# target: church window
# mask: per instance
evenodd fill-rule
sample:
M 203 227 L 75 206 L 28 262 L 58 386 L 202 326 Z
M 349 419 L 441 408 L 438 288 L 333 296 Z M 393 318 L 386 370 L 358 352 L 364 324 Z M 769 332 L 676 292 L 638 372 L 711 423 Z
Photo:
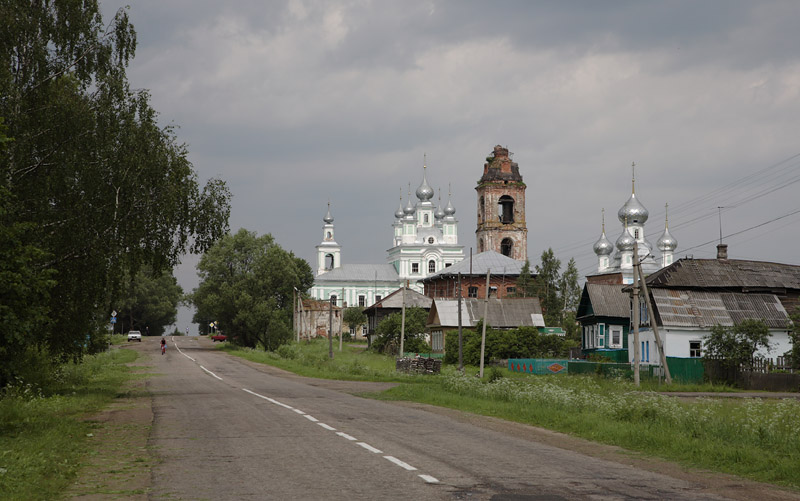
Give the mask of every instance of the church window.
M 445 268 L 448 267 L 449 267 L 453 264 L 451 263 L 445 263 Z
M 435 240 L 434 241 L 434 237 L 429 237 L 428 239 L 428 243 L 431 244 L 433 244 Z
M 435 273 L 436 269 L 436 265 L 434 260 L 430 260 L 428 263 L 428 272 L 431 273 Z
M 481 196 L 480 199 L 479 213 L 478 218 L 480 222 L 484 222 L 485 208 L 485 201 L 483 196 Z
M 332 234 L 329 230 L 326 235 L 327 235 L 327 239 L 331 239 L 332 235 Z
M 411 263 L 411 273 L 414 274 L 418 274 L 419 272 L 419 263 Z
M 639 238 L 639 231 L 640 230 L 636 229 L 634 231 L 634 238 L 637 239 Z
M 364 307 L 366 306 L 366 302 L 365 297 L 364 295 L 359 295 L 358 298 L 358 306 L 360 307 Z
M 333 269 L 334 265 L 334 258 L 333 254 L 327 254 L 325 257 L 325 270 L 329 270 Z
M 503 195 L 499 200 L 498 204 L 499 212 L 499 219 L 503 224 L 507 224 L 514 223 L 514 199 L 507 195 Z
M 375 299 L 375 301 L 376 303 L 382 300 L 382 295 L 378 294 L 376 294 Z
M 475 298 L 477 298 L 478 294 L 478 288 L 474 286 L 472 286 L 468 288 L 468 297 Z
M 502 240 L 501 245 L 501 253 L 506 256 L 511 257 L 512 255 L 513 247 L 513 243 L 511 239 L 510 238 L 506 238 Z
M 335 295 L 331 295 L 330 298 L 330 302 L 334 305 L 338 304 L 337 303 L 337 296 Z
M 429 221 L 429 216 L 426 212 L 423 217 L 424 221 L 425 224 L 426 222 L 426 225 Z
M 479 239 L 478 246 L 478 252 L 480 253 L 484 251 L 484 243 L 483 239 Z

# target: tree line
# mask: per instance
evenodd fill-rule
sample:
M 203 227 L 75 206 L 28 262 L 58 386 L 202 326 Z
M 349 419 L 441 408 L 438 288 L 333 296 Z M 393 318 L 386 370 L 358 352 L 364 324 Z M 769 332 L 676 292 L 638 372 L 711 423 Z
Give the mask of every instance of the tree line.
M 97 1 L 4 1 L 0 2 L 0 159 L 0 328 L 0 388 L 29 363 L 38 359 L 77 360 L 105 335 L 112 310 L 130 278 L 145 269 L 154 277 L 170 271 L 185 251 L 202 253 L 229 230 L 230 194 L 225 182 L 214 178 L 202 186 L 172 126 L 160 127 L 146 90 L 131 90 L 125 71 L 136 51 L 136 33 L 123 9 L 107 24 L 103 21 Z

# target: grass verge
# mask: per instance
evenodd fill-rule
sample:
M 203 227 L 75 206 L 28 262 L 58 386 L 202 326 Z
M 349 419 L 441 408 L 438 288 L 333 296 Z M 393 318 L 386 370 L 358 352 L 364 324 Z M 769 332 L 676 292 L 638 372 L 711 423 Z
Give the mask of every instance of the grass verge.
M 41 389 L 23 385 L 7 388 L 0 402 L 0 499 L 54 499 L 62 496 L 67 486 L 75 479 L 83 458 L 91 448 L 90 440 L 97 424 L 82 419 L 88 414 L 98 411 L 119 395 L 124 383 L 132 377 L 126 364 L 136 359 L 137 355 L 134 350 L 114 350 L 88 357 L 80 364 L 68 364 L 60 367 L 57 380 L 53 388 Z
M 363 351 L 359 348 L 347 347 L 341 353 L 336 346 L 333 360 L 329 359 L 327 341 L 285 345 L 273 353 L 226 346 L 225 350 L 253 361 L 269 364 L 309 377 L 352 380 L 389 381 L 405 383 L 381 393 L 365 395 L 375 399 L 412 401 L 445 407 L 550 429 L 602 443 L 618 446 L 692 467 L 733 474 L 756 480 L 800 489 L 800 402 L 794 400 L 726 399 L 702 398 L 686 401 L 656 393 L 666 391 L 690 391 L 709 392 L 732 391 L 729 387 L 714 385 L 660 385 L 656 382 L 645 382 L 638 388 L 625 379 L 606 379 L 593 376 L 533 376 L 494 367 L 488 367 L 483 380 L 476 378 L 477 368 L 467 367 L 465 375 L 460 374 L 451 367 L 445 367 L 441 376 L 410 376 L 394 372 L 394 358 Z

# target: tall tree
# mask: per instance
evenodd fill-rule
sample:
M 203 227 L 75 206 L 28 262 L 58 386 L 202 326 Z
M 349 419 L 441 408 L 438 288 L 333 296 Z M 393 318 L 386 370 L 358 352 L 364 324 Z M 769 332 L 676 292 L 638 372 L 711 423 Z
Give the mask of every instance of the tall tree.
M 430 351 L 430 346 L 424 341 L 424 335 L 428 314 L 427 310 L 417 307 L 411 307 L 406 309 L 404 342 L 403 347 L 406 352 L 425 352 Z M 401 312 L 396 312 L 383 319 L 376 328 L 377 339 L 371 344 L 371 349 L 381 352 L 396 354 L 399 349 L 402 320 Z
M 536 291 L 534 278 L 531 274 L 530 269 L 530 263 L 527 258 L 521 270 L 516 282 L 516 289 L 515 296 L 522 297 L 532 297 L 536 295 Z
M 535 266 L 537 275 L 534 281 L 537 295 L 539 297 L 544 314 L 546 324 L 553 326 L 560 325 L 562 317 L 561 313 L 563 308 L 559 295 L 561 261 L 556 258 L 552 248 L 549 248 L 541 254 L 541 264 Z
M 357 328 L 366 323 L 367 319 L 364 313 L 364 308 L 356 306 L 346 308 L 343 313 L 342 319 L 349 329 L 349 330 L 354 332 Z
M 148 263 L 157 271 L 171 268 L 185 251 L 202 252 L 227 231 L 230 195 L 223 181 L 212 180 L 201 190 L 183 144 L 179 143 L 172 129 L 160 127 L 146 91 L 131 91 L 125 71 L 136 50 L 136 32 L 122 9 L 107 26 L 102 20 L 96 0 L 0 1 L 0 116 L 5 117 L 11 140 L 0 158 L 0 184 L 12 195 L 13 204 L 6 213 L 6 225 L 29 225 L 16 247 L 36 272 L 49 272 L 57 283 L 48 296 L 37 294 L 37 301 L 20 307 L 48 310 L 50 323 L 27 334 L 25 343 L 44 347 L 62 358 L 80 358 L 87 334 L 101 332 L 125 275 Z M 32 244 L 43 252 L 27 252 Z
M 579 274 L 575 260 L 571 258 L 565 270 L 561 276 L 560 282 L 561 284 L 560 291 L 560 301 L 563 306 L 562 314 L 568 312 L 576 312 L 580 300 L 581 292 L 579 285 Z
M 155 275 L 149 267 L 144 267 L 122 287 L 123 295 L 118 302 L 118 321 L 126 323 L 127 329 L 139 330 L 145 335 L 152 335 L 159 336 L 163 334 L 166 327 L 174 323 L 177 316 L 177 306 L 183 294 L 183 290 L 178 284 L 176 279 L 171 272 L 163 272 Z
M 293 289 L 305 292 L 313 285 L 313 275 L 308 262 L 281 248 L 269 234 L 259 237 L 254 233 L 241 228 L 236 234 L 223 237 L 204 254 L 197 266 L 200 283 L 190 297 L 196 308 L 194 321 L 202 324 L 217 320 L 219 329 L 225 333 L 232 342 L 249 347 L 261 346 L 266 350 L 272 350 L 291 339 Z

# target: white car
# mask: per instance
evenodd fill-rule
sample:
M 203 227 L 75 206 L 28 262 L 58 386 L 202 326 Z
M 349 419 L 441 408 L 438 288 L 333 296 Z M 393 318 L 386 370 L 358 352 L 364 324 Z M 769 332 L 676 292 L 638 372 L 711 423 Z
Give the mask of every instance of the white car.
M 139 331 L 129 331 L 128 336 L 128 341 L 137 341 L 141 342 L 142 341 L 141 332 Z

